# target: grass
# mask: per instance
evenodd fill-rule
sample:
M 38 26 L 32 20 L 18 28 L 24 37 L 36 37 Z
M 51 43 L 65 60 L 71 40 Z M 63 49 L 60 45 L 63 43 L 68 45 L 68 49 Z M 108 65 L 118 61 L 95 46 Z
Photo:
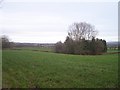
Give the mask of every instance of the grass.
M 3 73 L 3 88 L 21 88 L 36 88 L 34 87 L 41 88 L 116 88 L 118 84 L 118 55 L 116 54 L 108 55 L 110 54 L 102 55 L 91 56 L 87 55 L 76 55 L 60 54 L 44 52 L 28 50 L 3 50 L 3 57 L 2 55 L 3 60 L 2 62 L 3 70 L 2 75 Z
M 54 49 L 51 47 L 15 47 L 12 49 L 19 50 L 27 50 L 38 51 L 49 52 L 53 52 Z
M 108 49 L 107 51 L 108 53 L 113 52 L 120 52 L 120 50 L 116 49 Z

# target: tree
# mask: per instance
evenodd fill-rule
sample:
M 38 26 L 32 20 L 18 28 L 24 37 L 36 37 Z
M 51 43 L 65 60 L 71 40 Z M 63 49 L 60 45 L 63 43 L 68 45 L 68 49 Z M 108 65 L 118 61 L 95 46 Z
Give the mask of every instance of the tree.
M 74 41 L 74 54 L 81 54 L 83 51 L 83 45 L 82 41 Z
M 3 50 L 5 48 L 12 48 L 14 43 L 12 41 L 11 43 L 8 37 L 9 36 L 4 35 L 1 37 L 2 42 L 2 46 Z
M 82 49 L 82 54 L 89 54 L 90 52 L 90 45 L 89 40 L 85 40 L 83 37 L 82 42 L 82 47 L 83 51 Z
M 104 47 L 105 47 L 102 39 L 96 39 L 95 44 L 96 45 L 95 48 L 95 54 L 102 54 L 104 51 Z
M 104 49 L 103 52 L 107 52 L 107 44 L 105 40 L 102 41 L 104 45 Z
M 56 43 L 55 48 L 55 52 L 60 53 L 64 53 L 64 44 L 60 41 Z
M 67 36 L 65 42 L 64 41 L 65 49 L 65 53 L 73 54 L 74 52 L 74 43 L 72 39 Z
M 107 51 L 107 48 L 106 41 L 101 39 L 96 39 L 95 37 L 97 33 L 97 32 L 94 27 L 95 26 L 93 26 L 89 24 L 84 22 L 79 22 L 81 23 L 74 23 L 74 24 L 70 26 L 70 28 L 68 32 L 68 36 L 66 38 L 65 42 L 63 43 L 60 42 L 56 43 L 55 49 L 56 47 L 56 52 L 61 53 L 72 54 L 76 54 L 81 55 L 79 54 L 86 55 L 94 55 L 101 54 Z
M 96 54 L 96 45 L 95 38 L 93 36 L 92 39 L 90 43 L 90 54 Z
M 93 25 L 92 27 L 92 25 L 85 22 L 79 22 L 81 23 L 76 23 L 72 24 L 69 28 L 68 35 L 68 37 L 72 38 L 74 40 L 78 40 L 76 41 L 83 39 L 83 38 L 87 40 L 91 40 L 93 36 L 94 37 L 95 37 L 97 33 L 97 32 L 94 27 Z
M 9 40 L 7 36 L 3 35 L 2 38 L 2 48 L 10 48 L 10 45 Z

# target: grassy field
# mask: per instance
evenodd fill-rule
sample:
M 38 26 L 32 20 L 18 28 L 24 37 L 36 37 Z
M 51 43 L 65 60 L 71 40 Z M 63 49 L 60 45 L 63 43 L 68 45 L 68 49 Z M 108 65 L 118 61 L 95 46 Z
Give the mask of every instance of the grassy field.
M 120 52 L 120 50 L 116 49 L 108 49 L 107 52 Z
M 3 73 L 2 71 L 3 77 L 3 85 L 4 89 L 6 87 L 12 88 L 10 87 L 16 88 L 20 88 L 18 87 L 25 88 L 29 87 L 32 88 L 79 88 L 113 88 L 117 87 L 118 83 L 118 55 L 116 54 L 108 55 L 110 54 L 92 56 L 88 55 L 78 55 L 58 54 L 49 52 L 45 52 L 30 50 L 23 49 L 21 50 L 3 50 L 2 63 Z
M 17 50 L 29 50 L 36 51 L 49 52 L 53 52 L 55 50 L 53 48 L 47 47 L 16 47 L 12 49 Z

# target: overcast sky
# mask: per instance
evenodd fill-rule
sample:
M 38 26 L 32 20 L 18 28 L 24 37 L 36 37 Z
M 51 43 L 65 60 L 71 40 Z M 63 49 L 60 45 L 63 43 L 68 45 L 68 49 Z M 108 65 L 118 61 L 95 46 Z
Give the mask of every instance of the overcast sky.
M 118 0 L 80 0 L 69 0 L 71 1 L 65 0 L 38 0 L 5 0 L 1 3 L 0 8 L 0 25 L 1 35 L 8 35 L 11 40 L 15 42 L 24 42 L 43 43 L 56 43 L 56 42 L 61 40 L 63 42 L 65 39 L 67 35 L 69 25 L 70 25 L 75 22 L 85 22 L 90 23 L 90 24 L 95 26 L 95 27 L 98 31 L 99 32 L 97 36 L 99 38 L 104 39 L 107 41 L 117 41 L 118 39 Z

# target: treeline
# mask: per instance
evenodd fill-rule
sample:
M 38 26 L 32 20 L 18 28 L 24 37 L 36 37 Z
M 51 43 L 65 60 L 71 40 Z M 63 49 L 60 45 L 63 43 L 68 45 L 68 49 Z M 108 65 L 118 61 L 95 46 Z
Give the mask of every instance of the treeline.
M 0 37 L 0 42 L 1 40 L 0 45 L 2 49 L 10 48 L 14 48 L 27 47 L 42 47 L 53 48 L 54 47 L 54 43 L 23 43 L 15 42 L 11 42 L 9 38 L 7 37 L 9 36 L 3 35 Z
M 107 52 L 107 46 L 106 41 L 101 39 L 95 38 L 96 32 L 95 28 L 93 28 L 95 27 L 89 24 L 84 22 L 79 22 L 81 23 L 74 23 L 74 24 L 70 26 L 70 28 L 68 32 L 68 35 L 64 43 L 60 42 L 60 41 L 56 43 L 55 48 L 55 52 L 58 53 L 72 54 L 76 54 L 80 55 L 78 54 L 87 55 L 92 55 L 101 54 L 105 52 Z
M 72 54 L 76 54 L 80 55 L 78 54 L 87 55 L 92 55 L 101 54 L 107 51 L 107 47 L 106 42 L 105 40 L 92 38 L 92 40 L 88 40 L 82 39 L 78 41 L 73 40 L 68 37 L 67 37 L 64 43 L 61 42 L 57 42 L 55 48 L 55 52 L 58 53 Z

